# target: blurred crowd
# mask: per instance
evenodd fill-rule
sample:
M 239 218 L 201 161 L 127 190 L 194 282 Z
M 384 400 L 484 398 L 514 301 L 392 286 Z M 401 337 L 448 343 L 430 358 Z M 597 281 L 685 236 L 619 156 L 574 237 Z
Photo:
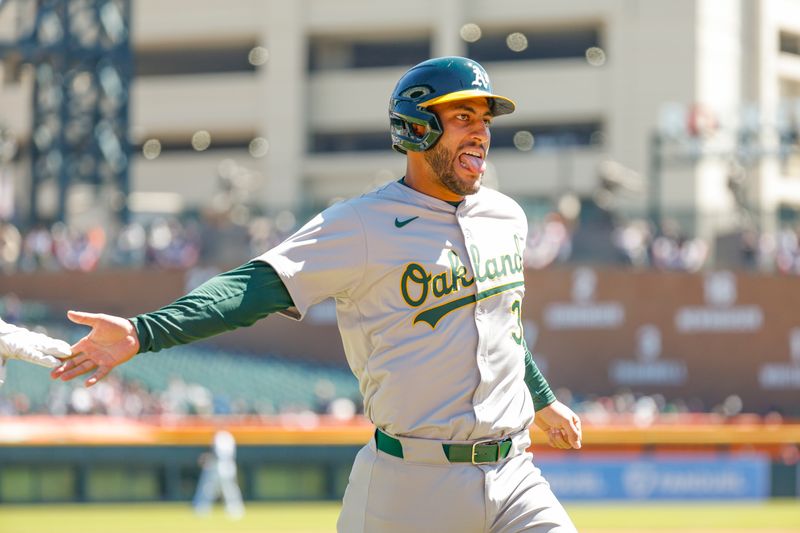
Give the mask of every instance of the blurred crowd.
M 672 221 L 666 220 L 659 232 L 652 232 L 649 222 L 639 219 L 620 224 L 615 228 L 612 237 L 613 244 L 625 263 L 638 267 L 651 267 L 661 270 L 696 272 L 702 269 L 708 262 L 710 249 L 708 243 L 702 239 L 688 236 L 681 232 L 679 226 Z
M 52 382 L 46 398 L 33 400 L 26 392 L 4 393 L 0 388 L 0 416 L 13 416 L 43 414 L 54 416 L 77 415 L 97 415 L 137 419 L 148 417 L 229 416 L 253 416 L 257 417 L 296 416 L 312 417 L 322 415 L 328 415 L 340 420 L 352 419 L 359 412 L 356 404 L 351 398 L 337 397 L 333 392 L 333 385 L 328 381 L 320 378 L 314 385 L 316 400 L 310 405 L 291 404 L 275 405 L 268 401 L 250 402 L 235 395 L 235 390 L 225 394 L 215 394 L 205 386 L 197 383 L 188 383 L 178 376 L 172 377 L 164 390 L 152 390 L 140 381 L 127 378 L 118 373 L 113 373 L 89 389 L 79 379 L 76 383 Z
M 748 266 L 756 268 L 774 266 L 774 270 L 782 274 L 800 274 L 800 227 L 785 226 L 775 233 L 760 233 L 753 231 L 744 232 L 741 237 L 741 253 Z
M 263 253 L 294 231 L 297 221 L 293 212 L 285 211 L 268 216 L 251 203 L 254 172 L 228 158 L 219 162 L 216 188 L 206 205 L 199 209 L 185 210 L 173 206 L 174 214 L 142 212 L 125 225 L 115 221 L 90 224 L 58 222 L 27 227 L 16 226 L 8 216 L 0 221 L 0 273 L 66 270 L 90 272 L 102 268 L 134 268 L 149 267 L 187 269 L 197 266 L 227 266 L 239 264 Z
M 540 269 L 557 263 L 576 262 L 607 264 L 664 270 L 695 272 L 708 266 L 710 250 L 708 243 L 701 239 L 687 236 L 680 231 L 677 225 L 668 221 L 656 233 L 648 221 L 641 219 L 611 223 L 599 226 L 592 224 L 587 227 L 581 227 L 571 222 L 555 210 L 540 221 L 530 221 L 528 240 L 524 258 L 525 265 L 531 268 Z
M 164 390 L 154 391 L 137 381 L 113 373 L 90 389 L 80 384 L 53 382 L 45 401 L 34 403 L 23 391 L 10 395 L 0 394 L 0 416 L 43 414 L 54 416 L 75 415 L 98 415 L 136 419 L 155 417 L 179 418 L 193 416 L 239 416 L 268 418 L 285 417 L 295 422 L 313 424 L 316 417 L 327 416 L 345 422 L 364 412 L 354 399 L 333 395 L 333 385 L 322 378 L 313 385 L 316 400 L 310 405 L 288 405 L 276 406 L 268 402 L 252 403 L 233 396 L 214 394 L 203 385 L 185 382 L 181 377 L 173 376 Z M 579 414 L 585 422 L 596 425 L 624 422 L 644 427 L 657 422 L 683 417 L 684 422 L 694 416 L 715 416 L 722 420 L 732 419 L 746 412 L 741 399 L 733 394 L 716 405 L 709 406 L 696 399 L 667 399 L 661 394 L 638 394 L 624 390 L 608 396 L 580 396 L 565 388 L 556 390 L 557 397 Z M 774 422 L 781 418 L 779 412 L 760 413 Z
M 620 390 L 613 395 L 603 396 L 588 395 L 584 396 L 579 395 L 566 388 L 561 388 L 556 391 L 556 396 L 580 415 L 583 421 L 593 425 L 602 425 L 612 423 L 625 423 L 643 427 L 659 422 L 675 421 L 690 422 L 693 418 L 704 419 L 712 417 L 718 420 L 733 420 L 743 416 L 760 416 L 767 420 L 775 422 L 782 420 L 783 415 L 776 410 L 762 413 L 753 413 L 747 409 L 739 395 L 731 394 L 715 405 L 707 405 L 698 398 L 676 398 L 668 399 L 662 394 L 647 394 L 635 393 L 628 390 Z
M 717 267 L 800 275 L 800 226 L 785 226 L 774 232 L 760 232 L 753 230 L 742 230 L 716 240 L 716 258 L 712 256 L 712 244 L 701 238 L 687 235 L 676 222 L 667 219 L 656 232 L 653 224 L 643 219 L 615 221 L 605 225 L 590 224 L 583 228 L 555 210 L 541 219 L 529 221 L 529 233 L 523 262 L 528 268 L 541 269 L 555 264 L 584 263 L 625 266 L 671 271 L 697 272 L 706 268 Z
M 223 216 L 204 215 L 182 217 L 170 216 L 156 217 L 146 223 L 134 222 L 114 230 L 98 225 L 83 230 L 58 222 L 49 227 L 40 225 L 23 232 L 9 222 L 0 222 L 0 273 L 64 270 L 89 272 L 106 267 L 138 268 L 143 267 L 176 268 L 189 268 L 202 264 L 238 264 L 262 253 L 282 240 L 294 226 L 282 227 L 273 219 L 265 216 L 256 216 L 243 221 L 235 221 Z
M 281 231 L 270 217 L 256 217 L 244 225 L 196 218 L 160 217 L 146 224 L 132 223 L 113 232 L 99 226 L 80 231 L 59 222 L 50 227 L 39 226 L 22 233 L 13 224 L 0 222 L 0 273 L 66 270 L 89 272 L 106 267 L 137 268 L 141 267 L 190 268 L 200 265 L 230 265 L 242 263 L 262 253 L 283 240 L 294 227 Z M 704 240 L 686 235 L 668 221 L 657 233 L 646 220 L 636 219 L 615 224 L 611 230 L 600 235 L 593 231 L 582 239 L 583 230 L 577 229 L 556 211 L 539 220 L 531 220 L 524 261 L 528 268 L 540 269 L 562 263 L 612 264 L 662 270 L 696 272 L 711 266 L 711 245 Z M 775 233 L 741 232 L 736 266 L 743 269 L 776 272 L 784 274 L 800 274 L 800 229 L 786 226 Z M 605 246 L 603 253 L 592 249 L 581 251 L 587 241 L 595 247 Z
M 0 222 L 0 273 L 66 270 L 90 272 L 102 268 L 131 268 L 150 267 L 188 269 L 198 266 L 226 266 L 240 264 L 278 244 L 296 229 L 298 220 L 288 211 L 274 217 L 209 210 L 199 214 L 154 217 L 145 222 L 134 222 L 115 229 L 97 225 L 82 230 L 60 222 L 49 226 L 38 226 L 22 231 L 9 222 Z M 785 226 L 774 232 L 759 232 L 751 229 L 735 232 L 732 239 L 717 239 L 715 243 L 687 234 L 675 220 L 666 219 L 657 229 L 650 221 L 640 218 L 623 219 L 604 214 L 582 218 L 580 223 L 557 208 L 542 216 L 530 219 L 524 261 L 528 268 L 540 269 L 561 263 L 600 264 L 692 272 L 719 267 L 800 275 L 800 227 Z

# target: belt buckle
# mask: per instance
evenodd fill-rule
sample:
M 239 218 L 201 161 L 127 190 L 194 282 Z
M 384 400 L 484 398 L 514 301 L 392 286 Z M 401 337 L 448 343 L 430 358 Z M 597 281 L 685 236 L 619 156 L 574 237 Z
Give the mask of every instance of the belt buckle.
M 499 441 L 495 439 L 478 440 L 472 444 L 471 455 L 471 463 L 474 465 L 484 464 L 488 464 L 493 463 L 498 461 L 500 453 L 499 448 Z M 493 443 L 496 445 L 496 456 L 494 461 L 476 461 L 476 450 L 477 446 L 482 445 L 490 444 Z

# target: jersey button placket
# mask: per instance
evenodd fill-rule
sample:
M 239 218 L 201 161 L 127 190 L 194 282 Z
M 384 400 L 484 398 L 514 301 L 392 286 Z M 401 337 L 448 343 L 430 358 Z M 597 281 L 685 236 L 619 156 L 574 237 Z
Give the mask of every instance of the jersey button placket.
M 476 328 L 478 332 L 478 342 L 476 354 L 476 363 L 483 382 L 490 373 L 490 365 L 484 332 L 490 327 L 490 323 L 487 319 L 485 302 L 476 301 L 473 313 Z M 489 422 L 484 403 L 486 399 L 486 385 L 480 383 L 473 397 L 473 404 L 475 411 L 477 427 L 485 426 Z M 480 245 L 473 240 L 473 233 L 466 223 L 469 219 L 461 216 L 457 211 L 467 253 L 471 254 L 471 247 Z M 479 280 L 475 278 L 475 289 L 478 294 L 481 289 Z M 472 257 L 468 255 L 468 260 L 472 263 Z M 474 274 L 476 265 L 472 264 Z
M 484 303 L 476 300 L 474 314 L 476 326 L 480 334 L 486 327 L 486 308 Z M 464 228 L 462 222 L 462 230 L 466 247 L 468 251 L 473 243 L 472 238 L 472 231 L 468 228 Z M 479 342 L 479 347 L 478 354 L 480 359 L 486 359 L 487 357 L 484 350 L 481 345 L 484 344 Z M 477 287 L 478 281 L 476 278 L 476 290 L 481 290 Z M 475 265 L 473 265 L 473 270 L 474 272 Z
M 485 328 L 489 327 L 489 324 L 487 320 L 487 310 L 485 304 L 480 301 L 476 302 L 475 319 L 477 328 L 480 334 Z M 488 353 L 483 342 L 479 342 L 478 351 L 479 360 L 486 361 L 488 360 Z

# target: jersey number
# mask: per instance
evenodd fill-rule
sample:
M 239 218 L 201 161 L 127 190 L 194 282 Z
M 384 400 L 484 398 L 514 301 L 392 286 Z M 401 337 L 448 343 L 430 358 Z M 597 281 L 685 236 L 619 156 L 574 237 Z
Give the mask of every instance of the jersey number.
M 524 337 L 523 336 L 523 329 L 521 313 L 521 300 L 515 300 L 512 304 L 511 308 L 512 312 L 516 315 L 517 322 L 517 326 L 516 331 L 513 331 L 511 335 L 513 339 L 518 345 L 522 345 Z

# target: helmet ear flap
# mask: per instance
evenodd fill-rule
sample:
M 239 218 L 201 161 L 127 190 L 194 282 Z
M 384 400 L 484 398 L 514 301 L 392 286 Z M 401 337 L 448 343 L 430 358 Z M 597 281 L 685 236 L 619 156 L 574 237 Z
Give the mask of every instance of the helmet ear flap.
M 432 147 L 441 135 L 443 131 L 438 117 L 433 113 L 418 107 L 415 102 L 399 98 L 393 99 L 390 111 L 390 126 L 393 148 L 399 152 L 404 154 L 409 151 L 422 152 Z

